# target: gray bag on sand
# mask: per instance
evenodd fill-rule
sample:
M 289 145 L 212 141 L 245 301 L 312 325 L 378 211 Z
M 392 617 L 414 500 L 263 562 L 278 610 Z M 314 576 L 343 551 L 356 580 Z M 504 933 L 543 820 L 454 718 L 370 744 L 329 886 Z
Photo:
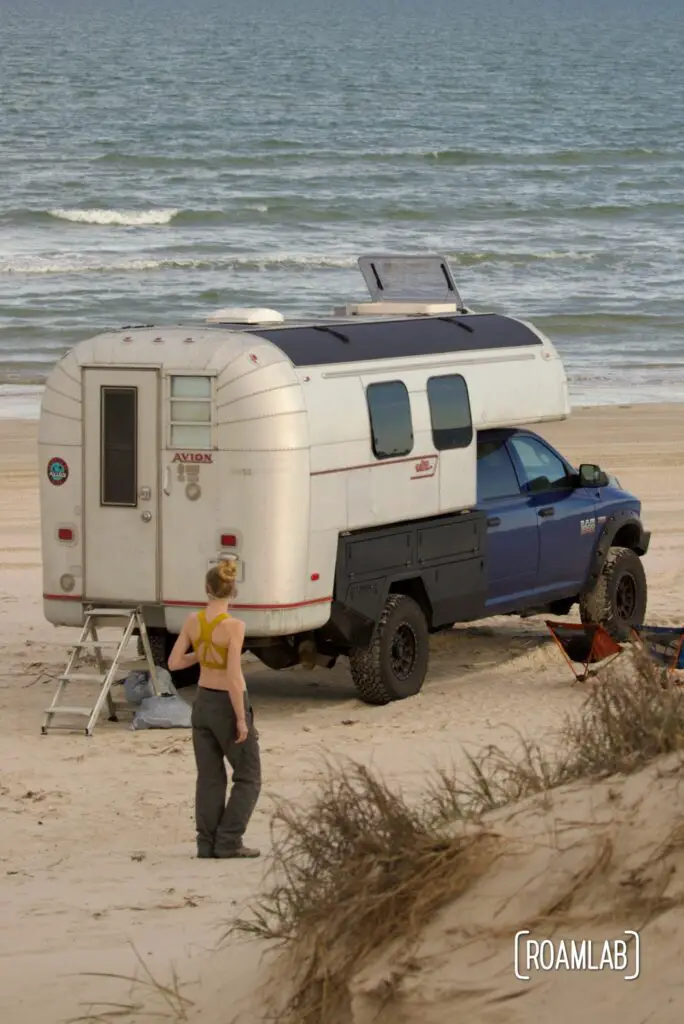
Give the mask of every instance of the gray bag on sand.
M 175 693 L 170 695 L 150 696 L 144 698 L 139 709 L 134 716 L 131 729 L 135 730 L 159 728 L 163 729 L 176 728 L 191 728 L 191 706 Z
M 144 699 L 149 697 L 154 696 L 154 690 L 149 677 L 149 673 L 141 671 L 134 671 L 127 676 L 123 682 L 125 699 L 129 703 L 133 705 L 140 705 Z
M 160 694 L 167 694 L 173 696 L 179 695 L 172 681 L 172 677 L 168 670 L 157 666 L 156 669 L 156 674 L 157 686 Z

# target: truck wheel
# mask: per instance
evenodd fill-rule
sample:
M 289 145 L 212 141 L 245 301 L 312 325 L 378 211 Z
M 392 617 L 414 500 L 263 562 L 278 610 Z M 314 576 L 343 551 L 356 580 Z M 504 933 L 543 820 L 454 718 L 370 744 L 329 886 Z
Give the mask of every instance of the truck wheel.
M 590 589 L 580 596 L 580 613 L 583 624 L 599 624 L 619 642 L 629 639 L 630 627 L 644 623 L 647 603 L 647 586 L 646 577 L 640 557 L 630 549 L 622 547 L 611 547 L 609 551 L 598 579 Z
M 352 649 L 349 656 L 352 678 L 359 695 L 364 702 L 374 705 L 384 705 L 392 701 L 406 698 L 420 691 L 427 671 L 429 650 L 429 633 L 426 619 L 419 605 L 411 598 L 402 594 L 390 594 L 380 618 L 374 628 L 369 644 L 365 647 Z
M 148 630 L 148 638 L 155 665 L 162 667 L 166 667 L 167 650 L 166 649 L 166 639 L 167 635 L 166 631 L 160 632 L 152 632 Z M 140 658 L 144 658 L 144 653 L 141 640 L 139 637 L 137 643 L 138 654 Z
M 168 670 L 167 660 L 177 637 L 166 630 L 152 632 L 148 630 L 148 636 L 155 665 Z M 188 668 L 170 673 L 174 686 L 178 689 L 196 684 L 199 678 L 199 667 L 195 665 Z M 137 647 L 139 657 L 144 658 L 141 640 L 138 636 Z

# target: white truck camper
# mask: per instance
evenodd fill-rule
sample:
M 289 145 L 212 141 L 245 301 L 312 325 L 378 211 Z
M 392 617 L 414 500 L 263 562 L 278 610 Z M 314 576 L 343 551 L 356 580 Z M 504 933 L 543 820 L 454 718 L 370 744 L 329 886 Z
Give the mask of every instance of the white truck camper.
M 552 343 L 529 322 L 464 308 L 445 257 L 366 256 L 358 260 L 371 298 L 318 320 L 289 322 L 270 309 L 225 309 L 208 317 L 204 324 L 114 329 L 79 343 L 55 365 L 43 395 L 39 432 L 44 614 L 55 625 L 81 627 L 88 606 L 142 610 L 158 663 L 163 664 L 188 611 L 204 604 L 204 574 L 215 561 L 234 556 L 240 563 L 234 610 L 246 623 L 246 646 L 268 666 L 331 665 L 339 655 L 348 656 L 357 693 L 368 703 L 381 704 L 419 692 L 427 670 L 429 632 L 485 615 L 487 519 L 476 503 L 476 431 L 564 419 L 570 410 L 564 366 Z

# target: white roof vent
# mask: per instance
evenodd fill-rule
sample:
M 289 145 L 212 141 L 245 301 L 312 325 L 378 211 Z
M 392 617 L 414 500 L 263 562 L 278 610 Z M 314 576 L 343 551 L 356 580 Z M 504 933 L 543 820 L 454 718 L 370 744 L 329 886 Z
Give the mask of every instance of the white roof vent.
M 246 307 L 227 307 L 215 311 L 206 318 L 206 323 L 223 324 L 238 324 L 253 325 L 282 323 L 285 319 L 281 312 L 268 308 Z

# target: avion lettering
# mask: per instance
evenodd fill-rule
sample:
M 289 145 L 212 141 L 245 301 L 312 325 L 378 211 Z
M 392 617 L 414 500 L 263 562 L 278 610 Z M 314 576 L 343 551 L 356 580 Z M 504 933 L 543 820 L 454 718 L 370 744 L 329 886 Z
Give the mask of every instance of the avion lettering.
M 188 463 L 213 463 L 213 454 L 208 452 L 176 452 L 172 460 L 175 464 L 177 462 Z

